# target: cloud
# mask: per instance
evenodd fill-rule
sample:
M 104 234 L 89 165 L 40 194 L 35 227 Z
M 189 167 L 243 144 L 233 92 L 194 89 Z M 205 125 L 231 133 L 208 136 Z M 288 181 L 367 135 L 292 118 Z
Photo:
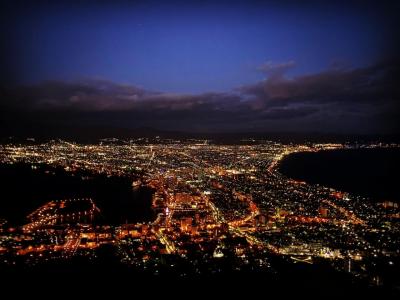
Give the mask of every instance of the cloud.
M 8 98 L 8 105 L 12 107 L 20 109 L 39 110 L 59 110 L 66 109 L 96 111 L 111 110 L 130 109 L 138 99 L 149 93 L 143 89 L 134 86 L 118 84 L 104 80 L 85 80 L 77 82 L 49 81 L 43 82 L 37 85 L 19 87 L 6 90 L 2 98 Z
M 397 84 L 399 77 L 399 65 L 394 62 L 386 62 L 363 68 L 331 68 L 319 73 L 287 78 L 285 73 L 296 65 L 293 61 L 282 63 L 268 62 L 260 66 L 259 70 L 268 75 L 266 79 L 228 92 L 193 94 L 174 94 L 148 90 L 131 85 L 125 85 L 103 80 L 90 80 L 71 82 L 49 81 L 36 85 L 1 89 L 1 118 L 15 123 L 27 119 L 40 119 L 47 118 L 53 122 L 78 123 L 92 123 L 126 127 L 148 126 L 156 128 L 189 131 L 305 131 L 378 132 L 399 132 L 399 108 L 400 92 Z
M 315 113 L 319 111 L 319 109 L 315 107 L 305 106 L 301 106 L 303 107 L 296 107 L 288 108 L 290 107 L 278 108 L 273 108 L 269 110 L 263 112 L 262 116 L 266 119 L 274 119 L 289 120 L 295 118 L 303 117 L 308 116 Z
M 252 85 L 244 86 L 238 89 L 242 94 L 254 97 L 254 100 L 261 101 L 266 104 L 271 105 L 285 106 L 290 103 L 317 103 L 358 102 L 356 103 L 369 102 L 379 104 L 391 99 L 399 99 L 400 93 L 400 89 L 397 84 L 399 77 L 399 68 L 397 64 L 391 63 L 382 63 L 370 67 L 354 69 L 329 69 L 320 73 L 300 76 L 289 79 L 282 76 L 270 78 Z M 286 68 L 278 68 L 281 70 Z
M 268 61 L 264 63 L 257 68 L 257 70 L 262 72 L 265 73 L 270 81 L 282 78 L 285 73 L 296 66 L 295 62 L 291 60 L 291 61 L 286 62 L 282 63 L 275 63 L 271 61 Z

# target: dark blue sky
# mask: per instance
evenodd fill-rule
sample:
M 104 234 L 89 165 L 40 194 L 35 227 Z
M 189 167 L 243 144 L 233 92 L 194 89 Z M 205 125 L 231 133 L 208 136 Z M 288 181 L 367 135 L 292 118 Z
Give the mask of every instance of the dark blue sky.
M 49 121 L 53 128 L 61 124 L 67 126 L 97 125 L 129 128 L 148 127 L 180 131 L 217 132 L 271 131 L 276 132 L 321 132 L 369 134 L 400 133 L 399 44 L 400 20 L 398 16 L 400 2 L 388 1 L 162 1 L 16 1 L 2 1 L 0 21 L 2 44 L 0 48 L 0 123 L 28 129 L 33 123 Z
M 11 42 L 19 53 L 13 57 L 21 69 L 18 80 L 30 83 L 49 79 L 70 80 L 85 78 L 100 78 L 122 83 L 135 84 L 147 89 L 168 92 L 185 92 L 196 93 L 208 91 L 225 91 L 260 80 L 265 76 L 256 71 L 257 67 L 267 61 L 278 62 L 294 61 L 296 65 L 288 75 L 297 75 L 319 72 L 335 62 L 355 67 L 366 66 L 378 60 L 387 46 L 387 21 L 377 12 L 366 5 L 344 4 L 317 5 L 312 3 L 302 6 L 291 3 L 268 2 L 264 3 L 252 2 L 245 3 L 229 2 L 212 4 L 205 2 L 186 4 L 176 2 L 161 4 L 144 1 L 134 5 L 118 1 L 114 4 L 67 4 L 28 6 L 17 7 L 11 20 L 13 36 Z

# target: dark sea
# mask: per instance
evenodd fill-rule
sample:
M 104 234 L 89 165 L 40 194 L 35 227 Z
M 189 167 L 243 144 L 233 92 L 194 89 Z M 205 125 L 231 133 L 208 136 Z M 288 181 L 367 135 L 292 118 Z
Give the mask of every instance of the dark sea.
M 370 198 L 374 201 L 393 201 L 400 202 L 400 149 L 396 148 L 380 148 L 368 149 L 365 148 L 361 149 L 352 149 L 330 150 L 315 152 L 306 152 L 294 153 L 289 155 L 283 159 L 279 166 L 279 171 L 287 177 L 315 184 L 319 184 L 334 188 L 343 191 L 353 193 Z
M 150 188 L 143 187 L 136 189 L 131 188 L 132 179 L 121 177 L 108 177 L 104 175 L 92 174 L 85 172 L 67 172 L 63 169 L 44 165 L 36 165 L 33 169 L 31 164 L 18 163 L 10 165 L 6 164 L 0 164 L 0 180 L 1 184 L 0 209 L 0 218 L 5 218 L 10 224 L 19 225 L 24 224 L 29 213 L 50 200 L 91 197 L 101 212 L 96 219 L 100 224 L 111 224 L 115 225 L 125 223 L 146 222 L 154 220 L 154 214 L 151 208 L 151 201 L 153 192 Z

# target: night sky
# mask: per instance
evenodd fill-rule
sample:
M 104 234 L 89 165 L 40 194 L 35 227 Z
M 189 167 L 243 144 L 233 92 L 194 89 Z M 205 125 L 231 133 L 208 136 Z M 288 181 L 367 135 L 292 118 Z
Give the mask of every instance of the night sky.
M 2 134 L 10 134 L 38 124 L 45 126 L 107 126 L 119 128 L 150 128 L 194 132 L 318 132 L 348 134 L 399 134 L 400 128 L 399 51 L 399 2 L 377 1 L 261 1 L 174 1 L 79 1 L 6 1 L 1 4 L 0 101 L 0 121 L 3 128 Z

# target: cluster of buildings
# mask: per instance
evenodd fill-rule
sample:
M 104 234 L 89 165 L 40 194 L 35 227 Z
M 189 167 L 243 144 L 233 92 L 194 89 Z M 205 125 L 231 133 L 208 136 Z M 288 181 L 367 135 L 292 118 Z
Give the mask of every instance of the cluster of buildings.
M 296 152 L 349 148 L 353 145 L 331 144 L 317 144 L 297 145 L 263 141 L 242 145 L 220 145 L 197 141 L 169 141 L 148 144 L 131 141 L 103 142 L 93 145 L 83 145 L 61 141 L 54 141 L 42 144 L 22 145 L 0 145 L 0 162 L 10 164 L 22 162 L 34 165 L 45 164 L 64 168 L 67 173 L 82 169 L 93 173 L 132 178 L 134 189 L 143 184 L 153 189 L 152 209 L 156 212 L 156 219 L 150 223 L 123 224 L 116 226 L 95 225 L 96 215 L 99 211 L 93 199 L 58 200 L 47 203 L 28 216 L 30 222 L 15 228 L 8 228 L 5 221 L 0 221 L 0 264 L 37 264 L 46 260 L 64 260 L 79 256 L 95 261 L 104 246 L 111 248 L 118 262 L 152 274 L 175 273 L 185 276 L 224 272 L 259 271 L 276 272 L 272 262 L 276 257 L 294 263 L 317 264 L 322 261 L 330 263 L 334 269 L 374 281 L 379 274 L 377 266 L 389 267 L 400 264 L 400 208 L 393 202 L 376 203 L 362 197 L 287 178 L 278 171 L 279 162 L 287 155 Z M 378 147 L 397 147 L 397 145 L 383 145 Z M 362 145 L 373 148 L 378 145 Z

